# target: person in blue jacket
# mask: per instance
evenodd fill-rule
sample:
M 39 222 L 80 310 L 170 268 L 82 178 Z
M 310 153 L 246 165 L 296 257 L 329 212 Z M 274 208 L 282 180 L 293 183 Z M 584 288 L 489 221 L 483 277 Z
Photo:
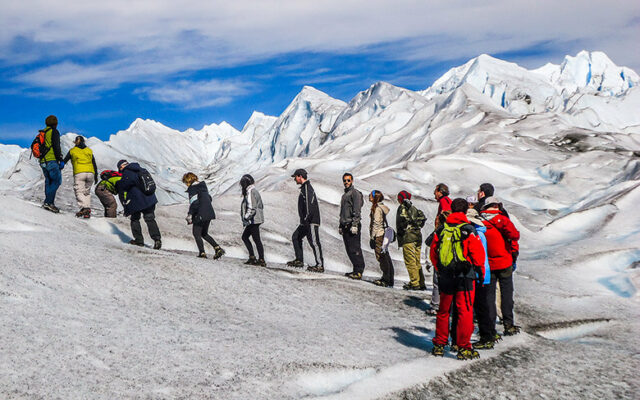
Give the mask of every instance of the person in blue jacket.
M 140 188 L 140 174 L 142 169 L 138 163 L 129 163 L 125 160 L 120 160 L 117 164 L 118 170 L 122 173 L 122 177 L 116 184 L 116 189 L 120 197 L 121 202 L 124 208 L 124 216 L 131 216 L 131 227 L 133 238 L 129 243 L 133 245 L 144 246 L 144 240 L 140 220 L 142 216 L 148 228 L 150 236 L 154 241 L 153 249 L 160 249 L 162 244 L 160 231 L 157 224 L 154 213 L 157 200 L 155 194 L 148 195 L 144 194 Z

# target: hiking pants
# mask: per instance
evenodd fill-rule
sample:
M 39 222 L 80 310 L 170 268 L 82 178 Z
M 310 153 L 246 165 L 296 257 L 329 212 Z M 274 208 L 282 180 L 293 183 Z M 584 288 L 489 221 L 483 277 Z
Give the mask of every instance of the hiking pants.
M 386 283 L 389 287 L 393 287 L 394 283 L 394 269 L 392 260 L 388 250 L 383 253 L 382 248 L 384 237 L 384 235 L 375 238 L 375 252 L 376 258 L 379 263 L 382 274 L 381 280 Z
M 131 215 L 131 228 L 133 237 L 136 242 L 140 243 L 144 243 L 144 239 L 140 221 L 142 215 L 148 228 L 149 234 L 154 241 L 161 239 L 161 235 L 157 224 L 155 220 L 155 205 L 141 211 L 135 212 Z
M 499 282 L 497 282 L 496 287 L 496 313 L 498 317 L 502 320 L 501 301 L 501 288 Z
M 473 322 L 473 314 L 474 288 L 475 282 L 472 280 L 466 280 L 467 289 L 458 289 L 451 292 L 440 289 L 440 303 L 436 319 L 436 334 L 432 342 L 436 345 L 440 345 L 444 346 L 448 344 L 449 332 L 449 322 L 452 305 L 454 302 L 457 315 L 457 323 L 455 329 L 455 343 L 461 348 L 470 349 L 472 348 L 470 340 L 474 329 Z
M 206 220 L 201 223 L 197 224 L 194 223 L 192 227 L 192 232 L 198 248 L 199 253 L 204 253 L 204 246 L 203 239 L 205 240 L 214 247 L 214 249 L 218 248 L 219 246 L 215 240 L 208 234 L 208 230 L 211 220 Z
M 45 180 L 45 197 L 44 204 L 55 204 L 55 199 L 56 193 L 58 189 L 62 182 L 62 174 L 59 165 L 58 161 L 48 161 L 40 164 L 43 171 L 44 176 Z
M 439 308 L 440 300 L 440 293 L 438 285 L 438 275 L 435 270 L 435 266 L 434 268 L 433 275 L 433 284 L 431 301 L 430 303 L 432 307 L 432 309 L 436 310 Z
M 407 269 L 409 276 L 411 286 L 416 286 L 425 287 L 425 281 L 424 274 L 420 263 L 420 259 L 421 243 L 407 243 L 402 246 L 405 265 Z
M 83 172 L 74 175 L 74 191 L 78 205 L 81 209 L 84 208 L 91 208 L 91 188 L 94 182 L 94 174 L 89 172 Z
M 365 264 L 361 247 L 361 228 L 359 224 L 357 234 L 352 234 L 349 228 L 342 228 L 342 235 L 345 248 L 348 256 L 353 266 L 353 272 L 362 274 L 365 268 Z
M 303 256 L 303 239 L 306 237 L 310 246 L 313 251 L 316 265 L 324 266 L 324 263 L 321 244 L 319 238 L 319 225 L 312 224 L 314 225 L 299 225 L 292 235 L 292 239 L 296 260 L 304 261 Z
M 113 194 L 107 189 L 105 185 L 98 185 L 95 189 L 95 194 L 99 199 L 104 208 L 104 216 L 108 218 L 115 218 L 117 214 L 117 203 Z
M 264 260 L 264 252 L 263 245 L 261 241 L 260 232 L 260 224 L 250 224 L 245 227 L 242 236 L 243 241 L 248 250 L 250 257 L 255 257 L 252 244 L 249 238 L 253 238 L 259 257 L 259 259 Z
M 478 303 L 476 307 L 476 311 L 478 320 L 479 332 L 481 340 L 487 340 L 493 338 L 497 332 L 495 328 L 497 311 L 496 304 L 496 286 L 499 281 L 501 289 L 501 308 L 504 326 L 510 326 L 514 324 L 513 315 L 513 292 L 512 267 L 506 269 L 493 272 L 491 272 L 491 281 L 489 285 L 479 287 L 480 293 L 476 296 Z

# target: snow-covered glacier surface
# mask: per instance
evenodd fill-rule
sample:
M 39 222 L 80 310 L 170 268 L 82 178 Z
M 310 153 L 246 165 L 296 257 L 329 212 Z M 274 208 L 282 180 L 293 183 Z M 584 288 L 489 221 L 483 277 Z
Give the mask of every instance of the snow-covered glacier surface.
M 0 359 L 6 367 L 1 377 L 0 394 L 10 398 L 335 398 L 350 399 L 397 398 L 524 398 L 633 398 L 638 392 L 638 367 L 640 228 L 640 92 L 638 75 L 597 52 L 583 52 L 560 63 L 531 70 L 484 55 L 446 73 L 426 90 L 417 92 L 378 82 L 346 103 L 306 86 L 279 117 L 254 112 L 241 131 L 225 123 L 180 132 L 153 121 L 139 119 L 107 141 L 89 138 L 100 169 L 114 169 L 118 159 L 136 160 L 152 171 L 159 185 L 160 206 L 157 213 L 166 251 L 128 248 L 129 226 L 124 216 L 112 221 L 97 217 L 87 221 L 76 221 L 70 168 L 66 168 L 57 203 L 66 213 L 54 216 L 36 207 L 43 199 L 41 172 L 26 150 L 0 144 L 0 236 L 2 240 L 0 294 L 3 309 Z M 347 281 L 339 275 L 350 270 L 337 227 L 342 175 L 346 170 L 354 173 L 357 188 L 365 192 L 376 189 L 386 193 L 394 221 L 397 191 L 408 190 L 432 222 L 437 206 L 431 195 L 437 182 L 448 183 L 453 197 L 473 195 L 481 182 L 492 182 L 522 235 L 516 283 L 516 318 L 525 333 L 505 341 L 473 363 L 429 357 L 435 321 L 424 314 L 431 294 L 378 288 L 368 283 Z M 297 223 L 296 188 L 289 175 L 296 168 L 307 168 L 320 200 L 322 217 L 321 235 L 328 272 L 321 276 L 280 267 L 294 255 L 288 240 Z M 181 175 L 192 170 L 208 182 L 219 218 L 212 225 L 212 233 L 228 252 L 221 261 L 194 259 L 195 246 L 183 219 L 186 207 Z M 245 173 L 253 174 L 264 197 L 266 221 L 262 229 L 269 269 L 243 266 L 238 179 Z M 367 279 L 378 278 L 379 272 L 364 234 Z M 407 278 L 398 249 L 393 249 L 398 287 Z M 63 137 L 63 152 L 72 144 L 72 132 Z M 98 201 L 94 198 L 95 215 L 101 214 Z M 24 243 L 39 243 L 38 252 Z

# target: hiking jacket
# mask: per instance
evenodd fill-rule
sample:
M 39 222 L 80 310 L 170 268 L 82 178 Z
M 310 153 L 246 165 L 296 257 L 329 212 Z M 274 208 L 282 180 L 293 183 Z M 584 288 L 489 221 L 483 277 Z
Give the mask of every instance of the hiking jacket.
M 207 184 L 203 181 L 196 183 L 194 183 L 188 187 L 187 191 L 189 198 L 189 202 L 190 204 L 188 214 L 192 216 L 193 224 L 198 225 L 216 218 L 215 217 L 215 212 L 212 205 L 212 199 L 208 191 Z
M 156 204 L 157 200 L 155 194 L 147 195 L 144 194 L 139 187 L 140 183 L 139 173 L 140 173 L 142 169 L 138 163 L 129 163 L 122 171 L 122 178 L 115 183 L 116 190 L 119 194 L 124 208 L 125 215 L 130 215 L 137 212 L 142 211 Z
M 449 196 L 444 196 L 437 200 L 439 204 L 437 214 L 438 215 L 445 211 L 451 211 L 451 207 L 452 201 Z
M 97 168 L 94 156 L 92 150 L 83 143 L 79 145 L 75 146 L 69 150 L 63 160 L 66 164 L 71 159 L 74 175 L 81 173 L 93 173 L 97 182 Z
M 253 184 L 247 187 L 247 188 L 241 204 L 241 218 L 244 226 L 252 224 L 261 224 L 264 222 L 263 203 L 260 194 Z
M 45 132 L 45 146 L 49 149 L 45 155 L 40 160 L 41 164 L 50 161 L 63 161 L 63 158 L 60 145 L 60 134 L 56 127 L 47 126 L 44 130 Z
M 460 228 L 463 239 L 462 243 L 464 258 L 471 263 L 473 267 L 465 274 L 458 277 L 476 279 L 476 271 L 479 276 L 485 276 L 485 268 L 486 254 L 480 238 L 477 234 L 476 230 L 472 224 L 470 224 L 465 214 L 460 212 L 449 214 L 445 224 L 452 225 L 466 224 Z M 430 249 L 429 255 L 433 266 L 439 273 L 439 259 L 438 250 L 439 236 L 444 228 L 444 225 L 436 231 Z
M 422 240 L 421 227 L 415 222 L 418 217 L 418 212 L 417 208 L 413 206 L 410 200 L 404 200 L 402 204 L 398 208 L 396 216 L 396 228 L 398 244 L 401 247 L 406 244 L 411 243 L 415 243 L 420 247 Z
M 352 186 L 345 189 L 341 199 L 340 210 L 339 224 L 343 229 L 347 230 L 354 226 L 356 227 L 361 224 L 361 210 L 363 206 L 363 195 Z
M 505 269 L 513 265 L 512 253 L 519 250 L 518 242 L 520 234 L 511 221 L 499 210 L 485 210 L 480 214 L 483 219 L 483 223 L 487 229 L 486 235 L 489 260 L 491 271 L 495 271 Z
M 376 207 L 375 212 L 370 217 L 370 237 L 373 238 L 379 237 L 384 235 L 385 231 L 385 226 L 384 222 L 385 216 L 389 213 L 390 209 L 386 205 L 381 202 L 379 202 Z
M 320 212 L 317 197 L 313 188 L 309 180 L 306 180 L 301 186 L 298 201 L 298 212 L 301 225 L 308 225 L 312 224 L 316 225 L 320 225 Z
M 483 277 L 479 276 L 478 281 L 484 285 L 489 285 L 491 277 L 491 273 L 488 255 L 488 250 L 487 246 L 486 233 L 487 229 L 484 225 L 480 226 L 475 224 L 473 224 L 477 234 L 481 241 L 485 252 L 485 262 L 484 264 L 485 268 L 485 272 Z
M 97 186 L 101 186 L 101 185 L 105 186 L 107 190 L 113 194 L 118 194 L 117 190 L 116 189 L 116 184 L 121 178 L 121 176 L 114 176 L 105 180 L 101 180 L 97 185 Z

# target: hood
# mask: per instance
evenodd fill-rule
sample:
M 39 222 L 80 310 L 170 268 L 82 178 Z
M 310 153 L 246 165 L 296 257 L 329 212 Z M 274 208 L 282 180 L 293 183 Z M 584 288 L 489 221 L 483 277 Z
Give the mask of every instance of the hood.
M 196 194 L 200 192 L 208 192 L 208 189 L 206 185 L 206 182 L 202 181 L 201 182 L 195 183 L 188 187 L 186 191 L 191 196 Z
M 125 170 L 129 170 L 135 172 L 140 172 L 142 169 L 138 163 L 130 163 L 124 168 L 123 172 Z
M 75 146 L 81 149 L 83 149 L 87 147 L 85 143 L 83 143 L 85 142 L 81 143 L 78 145 Z
M 381 202 L 380 201 L 377 205 L 377 207 L 381 208 L 384 214 L 388 214 L 390 210 L 386 205 Z
M 451 224 L 453 224 L 457 225 L 463 223 L 469 223 L 469 222 L 465 214 L 461 212 L 457 212 L 450 214 L 447 218 L 446 223 Z

